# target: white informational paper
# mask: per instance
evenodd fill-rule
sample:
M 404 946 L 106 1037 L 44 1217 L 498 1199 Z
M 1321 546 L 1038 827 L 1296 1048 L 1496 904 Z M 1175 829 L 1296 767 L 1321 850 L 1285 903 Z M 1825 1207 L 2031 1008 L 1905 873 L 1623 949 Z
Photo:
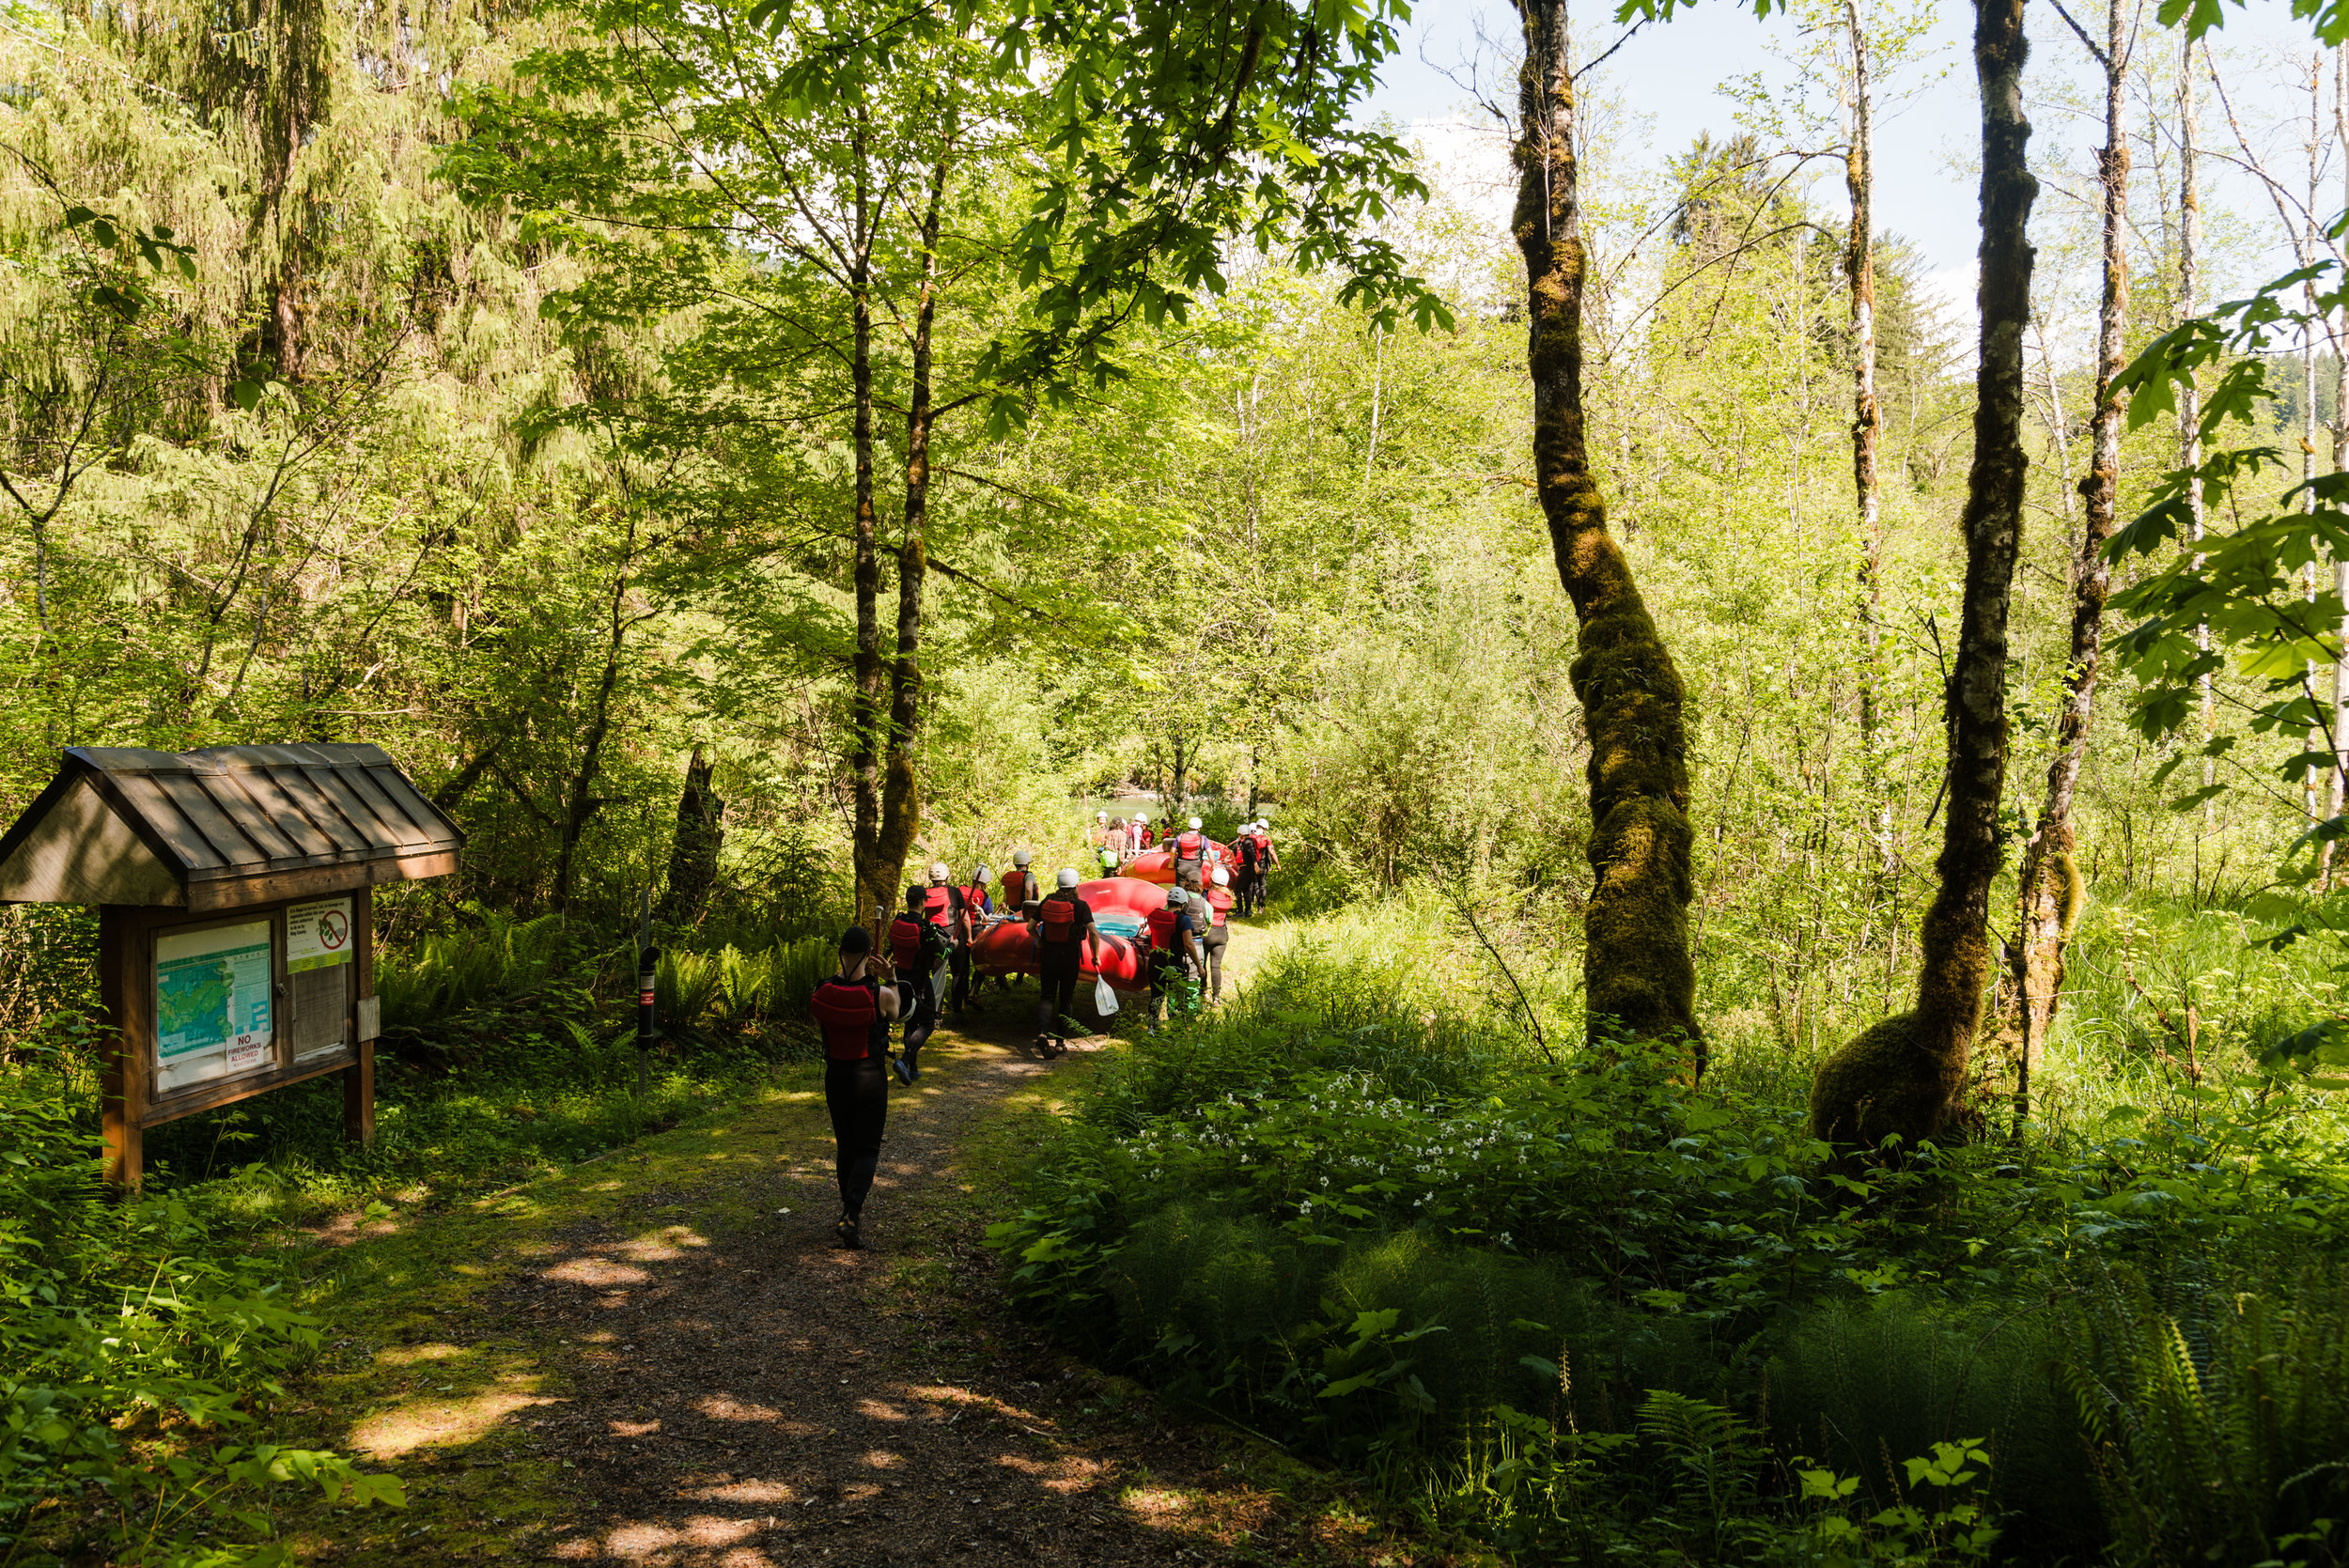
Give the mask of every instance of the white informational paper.
M 272 924 L 266 920 L 187 933 L 167 931 L 157 936 L 155 964 L 157 1094 L 166 1094 L 188 1086 L 270 1065 L 273 1040 Z
M 287 912 L 287 967 L 289 973 L 351 962 L 352 955 L 351 900 L 347 897 L 290 905 Z

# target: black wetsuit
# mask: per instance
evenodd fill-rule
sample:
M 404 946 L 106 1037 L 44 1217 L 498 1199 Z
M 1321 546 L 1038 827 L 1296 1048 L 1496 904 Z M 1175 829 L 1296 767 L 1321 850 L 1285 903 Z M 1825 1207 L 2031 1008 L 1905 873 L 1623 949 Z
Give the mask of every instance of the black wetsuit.
M 833 1057 L 829 1038 L 824 1085 L 826 1101 L 836 1142 L 836 1179 L 846 1218 L 856 1221 L 875 1179 L 885 1126 L 888 1093 L 887 1044 L 890 1022 L 879 1015 L 877 1005 L 863 1056 L 852 1059 Z M 908 986 L 898 985 L 901 1009 L 907 1004 Z
M 1044 938 L 1039 915 L 1038 955 L 1041 996 L 1038 1014 L 1038 1032 L 1065 1042 L 1066 1022 L 1073 1009 L 1085 941 L 1094 926 L 1092 910 L 1082 898 L 1071 891 L 1051 894 L 1039 904 L 1039 909 L 1057 898 L 1075 904 L 1075 913 L 1069 928 L 1070 939 L 1059 943 Z

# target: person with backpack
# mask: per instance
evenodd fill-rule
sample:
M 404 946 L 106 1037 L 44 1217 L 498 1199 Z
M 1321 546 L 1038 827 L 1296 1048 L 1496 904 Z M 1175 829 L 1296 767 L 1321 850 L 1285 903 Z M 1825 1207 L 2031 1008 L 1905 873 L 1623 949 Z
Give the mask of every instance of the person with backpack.
M 1221 966 L 1229 937 L 1228 917 L 1236 903 L 1229 889 L 1231 878 L 1227 869 L 1219 865 L 1211 870 L 1206 891 L 1192 891 L 1190 908 L 1206 960 L 1210 1002 L 1220 1001 Z
M 1034 919 L 1038 947 L 1040 986 L 1043 994 L 1039 1004 L 1037 1049 L 1047 1056 L 1062 1054 L 1066 1049 L 1066 1030 L 1083 961 L 1091 961 L 1098 970 L 1099 943 L 1091 908 L 1079 892 L 1080 877 L 1075 868 L 1063 868 L 1056 876 L 1056 890 L 1037 902 Z
M 1256 860 L 1256 874 L 1253 903 L 1255 911 L 1260 914 L 1265 910 L 1268 891 L 1268 876 L 1270 871 L 1278 868 L 1279 860 L 1268 834 L 1268 822 L 1260 818 L 1252 824 L 1246 836 L 1253 846 Z
M 971 882 L 950 889 L 951 902 L 958 924 L 949 955 L 953 1005 L 957 1024 L 972 1003 L 973 941 L 994 911 L 986 888 L 992 873 L 982 863 L 974 867 Z
M 1029 869 L 1033 857 L 1031 851 L 1020 848 L 1013 857 L 1013 868 L 1004 873 L 1001 880 L 1003 912 L 1007 915 L 1018 915 L 1023 912 L 1027 904 L 1039 896 L 1041 892 L 1034 873 Z
M 1195 815 L 1189 818 L 1187 830 L 1175 837 L 1171 846 L 1177 883 L 1189 879 L 1196 884 L 1203 875 L 1209 853 L 1211 842 L 1202 831 L 1202 819 Z
M 903 1010 L 902 983 L 892 983 L 887 964 L 876 958 L 869 935 L 862 926 L 850 926 L 838 941 L 838 971 L 817 986 L 810 1006 L 823 1035 L 826 1055 L 825 1097 L 835 1137 L 835 1172 L 843 1211 L 835 1230 L 835 1246 L 849 1249 L 861 1248 L 861 1213 L 876 1174 L 886 1119 L 888 1043 L 891 1026 Z
M 925 895 L 926 916 L 941 930 L 947 944 L 933 980 L 933 991 L 941 1012 L 956 976 L 955 955 L 966 951 L 972 933 L 970 920 L 963 889 L 951 884 L 951 872 L 945 862 L 933 862 L 927 869 L 928 884 Z
M 894 1065 L 900 1080 L 910 1085 L 919 1077 L 918 1053 L 937 1026 L 940 1008 L 939 976 L 944 972 L 949 949 L 944 932 L 929 916 L 929 889 L 917 882 L 908 887 L 906 906 L 887 929 L 892 962 L 909 994 L 903 1049 Z
M 1149 1031 L 1155 1034 L 1162 1001 L 1176 988 L 1186 986 L 1206 970 L 1205 951 L 1198 937 L 1198 923 L 1192 911 L 1190 893 L 1178 885 L 1168 889 L 1164 905 L 1147 915 L 1147 926 L 1151 939 Z
M 1244 917 L 1254 909 L 1260 873 L 1260 863 L 1252 822 L 1244 825 L 1236 837 L 1233 846 L 1237 864 L 1237 873 L 1234 879 L 1238 912 Z

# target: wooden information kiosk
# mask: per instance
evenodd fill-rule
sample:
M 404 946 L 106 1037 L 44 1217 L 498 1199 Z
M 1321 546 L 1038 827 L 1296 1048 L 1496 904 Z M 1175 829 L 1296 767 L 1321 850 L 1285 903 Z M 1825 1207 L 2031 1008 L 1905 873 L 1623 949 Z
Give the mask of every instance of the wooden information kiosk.
M 69 749 L 56 777 L 0 841 L 0 902 L 100 906 L 106 1179 L 128 1188 L 140 1183 L 144 1129 L 328 1072 L 343 1072 L 345 1137 L 364 1142 L 373 1136 L 374 1042 L 379 1032 L 373 976 L 372 886 L 453 872 L 464 837 L 379 748 L 359 743 L 218 747 L 182 753 L 111 748 Z

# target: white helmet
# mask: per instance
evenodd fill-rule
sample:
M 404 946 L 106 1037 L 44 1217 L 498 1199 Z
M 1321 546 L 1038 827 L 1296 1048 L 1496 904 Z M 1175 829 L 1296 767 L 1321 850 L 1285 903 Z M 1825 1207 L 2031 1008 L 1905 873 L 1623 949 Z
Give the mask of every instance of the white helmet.
M 1079 873 L 1075 869 L 1064 867 L 1058 872 L 1056 877 L 1056 884 L 1059 889 L 1069 890 L 1076 888 L 1080 882 Z
M 984 884 L 991 878 L 992 874 L 990 868 L 983 863 L 974 867 L 972 880 L 974 884 Z
M 1032 858 L 1031 852 L 1024 849 L 1016 851 L 1014 858 L 1014 865 L 1018 868 L 1025 868 L 1030 864 Z
M 1131 819 L 1133 824 L 1139 826 L 1144 824 L 1146 818 L 1141 814 L 1137 813 Z
M 934 884 L 945 883 L 950 877 L 950 869 L 944 862 L 933 862 L 928 869 L 929 879 Z
M 1228 871 L 1219 865 L 1212 873 L 1212 882 L 1219 887 L 1228 886 L 1230 880 Z
M 1192 831 L 1199 831 L 1202 826 L 1202 819 L 1195 815 L 1188 818 L 1188 828 Z
M 1109 819 L 1107 811 L 1097 812 L 1097 818 L 1098 821 L 1105 822 Z

